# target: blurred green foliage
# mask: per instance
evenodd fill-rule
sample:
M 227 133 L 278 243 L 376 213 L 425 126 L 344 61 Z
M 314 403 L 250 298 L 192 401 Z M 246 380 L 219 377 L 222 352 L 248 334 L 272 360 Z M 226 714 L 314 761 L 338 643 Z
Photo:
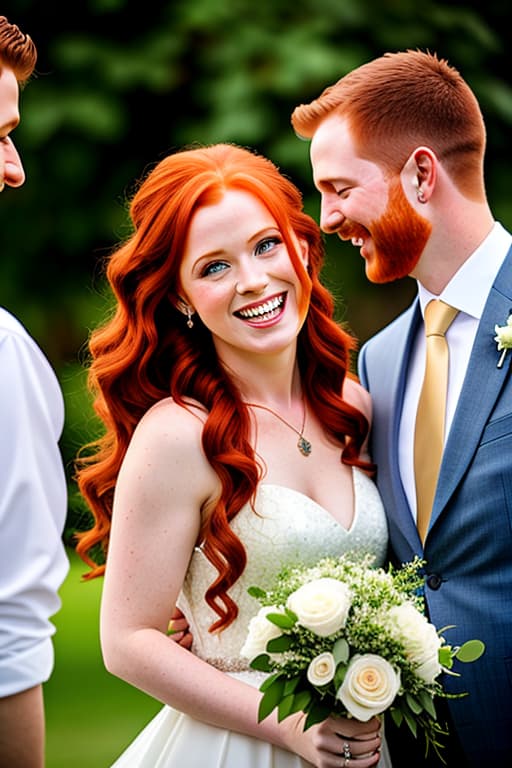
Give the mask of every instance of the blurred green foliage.
M 230 141 L 252 146 L 272 158 L 303 190 L 307 211 L 318 217 L 318 200 L 311 181 L 307 143 L 295 138 L 289 120 L 292 108 L 317 96 L 323 87 L 356 66 L 388 50 L 422 47 L 439 53 L 460 69 L 480 99 L 488 128 L 487 180 L 489 198 L 497 219 L 512 228 L 512 200 L 508 183 L 512 170 L 509 138 L 512 121 L 512 91 L 510 84 L 509 7 L 500 0 L 451 0 L 289 0 L 192 0 L 83 0 L 80 4 L 15 0 L 2 4 L 2 12 L 32 35 L 39 49 L 38 75 L 22 94 L 22 123 L 14 136 L 28 171 L 24 188 L 3 192 L 1 202 L 2 257 L 0 261 L 0 301 L 23 321 L 48 354 L 63 385 L 67 407 L 67 423 L 62 445 L 70 476 L 72 521 L 84 513 L 71 486 L 72 459 L 81 445 L 97 433 L 86 392 L 83 362 L 86 337 L 107 311 L 101 263 L 111 247 L 127 234 L 126 200 L 136 181 L 170 150 L 196 142 Z M 407 305 L 415 287 L 410 279 L 388 286 L 371 286 L 366 280 L 361 260 L 351 247 L 330 237 L 324 278 L 339 300 L 339 315 L 363 341 Z
M 104 667 L 101 655 L 99 637 L 99 612 L 102 579 L 81 583 L 81 576 L 86 568 L 75 553 L 70 551 L 71 569 L 61 591 L 62 607 L 54 620 L 57 631 L 54 638 L 55 654 L 55 668 L 50 680 L 44 685 L 44 693 L 47 729 L 46 750 L 46 768 L 107 768 L 163 705 L 134 687 L 109 674 Z

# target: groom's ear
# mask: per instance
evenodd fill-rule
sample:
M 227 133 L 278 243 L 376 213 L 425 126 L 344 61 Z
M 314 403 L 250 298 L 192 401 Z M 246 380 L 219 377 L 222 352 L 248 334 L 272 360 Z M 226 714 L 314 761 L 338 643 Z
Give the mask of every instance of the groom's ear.
M 432 149 L 426 146 L 419 146 L 412 151 L 405 163 L 400 174 L 403 189 L 407 198 L 412 205 L 416 205 L 418 202 L 425 203 L 430 199 L 436 183 L 438 160 L 436 155 Z

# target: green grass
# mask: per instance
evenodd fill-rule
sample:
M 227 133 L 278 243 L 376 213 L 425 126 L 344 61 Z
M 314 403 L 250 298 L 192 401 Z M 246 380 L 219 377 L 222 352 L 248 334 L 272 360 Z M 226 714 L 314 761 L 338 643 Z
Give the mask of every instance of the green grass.
M 62 608 L 53 620 L 57 630 L 54 640 L 55 650 L 55 668 L 51 678 L 44 688 L 47 730 L 46 768 L 107 768 L 142 728 L 160 708 L 161 704 L 109 674 L 104 668 L 99 645 L 99 607 L 102 584 L 102 578 L 87 582 L 80 580 L 87 567 L 70 551 L 71 570 L 61 590 Z

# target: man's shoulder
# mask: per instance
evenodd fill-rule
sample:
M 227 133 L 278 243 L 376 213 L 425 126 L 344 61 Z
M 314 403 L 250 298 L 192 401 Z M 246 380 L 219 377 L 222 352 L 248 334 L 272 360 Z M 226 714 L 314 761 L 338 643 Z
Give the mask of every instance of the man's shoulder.
M 4 337 L 13 334 L 20 337 L 30 339 L 30 335 L 20 321 L 6 309 L 0 306 L 0 337 Z
M 416 300 L 412 304 L 399 315 L 369 338 L 364 344 L 362 349 L 375 348 L 390 344 L 397 337 L 402 338 L 405 331 L 409 327 L 416 304 Z

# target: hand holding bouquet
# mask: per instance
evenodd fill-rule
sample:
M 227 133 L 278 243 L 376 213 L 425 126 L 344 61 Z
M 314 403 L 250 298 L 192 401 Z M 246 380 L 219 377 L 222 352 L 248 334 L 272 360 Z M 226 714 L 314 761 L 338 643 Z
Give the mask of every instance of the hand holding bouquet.
M 371 568 L 371 557 L 357 562 L 346 556 L 337 559 L 327 557 L 310 568 L 285 569 L 278 578 L 276 586 L 268 592 L 252 586 L 249 591 L 263 606 L 250 623 L 249 632 L 241 653 L 250 660 L 251 667 L 271 674 L 260 687 L 263 694 L 259 709 L 260 722 L 277 708 L 279 721 L 300 710 L 306 714 L 305 730 L 334 713 L 364 721 L 389 709 L 398 726 L 404 721 L 416 737 L 419 728 L 424 731 L 427 744 L 439 748 L 438 736 L 444 732 L 437 721 L 434 703 L 435 696 L 447 696 L 438 678 L 443 671 L 452 674 L 453 658 L 464 662 L 475 661 L 485 649 L 479 640 L 470 640 L 460 647 L 448 646 L 441 635 L 448 627 L 438 631 L 425 617 L 421 592 L 423 580 L 419 572 L 424 563 L 418 558 L 398 569 Z

